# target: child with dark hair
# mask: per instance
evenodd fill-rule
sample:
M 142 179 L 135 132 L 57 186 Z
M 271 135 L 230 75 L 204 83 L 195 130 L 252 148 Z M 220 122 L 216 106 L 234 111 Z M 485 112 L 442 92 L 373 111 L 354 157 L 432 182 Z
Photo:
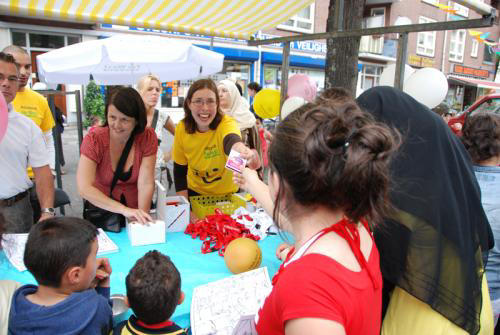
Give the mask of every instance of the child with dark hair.
M 488 282 L 490 297 L 493 305 L 494 319 L 496 325 L 500 312 L 500 279 L 499 275 L 500 271 L 500 115 L 491 113 L 479 113 L 466 118 L 462 132 L 461 140 L 472 158 L 474 171 L 481 190 L 481 201 L 492 230 L 495 243 L 494 247 L 489 252 L 485 270 Z
M 129 273 L 126 278 L 127 297 L 126 302 L 132 309 L 134 313 L 128 321 L 124 321 L 117 325 L 113 332 L 114 335 L 141 334 L 146 334 L 183 335 L 187 334 L 187 330 L 181 328 L 168 319 L 173 315 L 177 305 L 183 302 L 184 298 L 184 294 L 181 290 L 181 279 L 178 270 L 168 257 L 153 249 L 140 258 L 136 263 Z
M 24 262 L 28 270 L 35 278 L 39 285 L 25 285 L 18 289 L 13 297 L 9 321 L 9 334 L 109 334 L 112 327 L 112 312 L 110 299 L 110 280 L 111 268 L 107 258 L 96 259 L 98 247 L 96 228 L 86 220 L 70 217 L 57 217 L 40 222 L 31 228 L 25 248 Z
M 377 123 L 367 114 L 361 111 L 352 98 L 344 103 L 333 104 L 321 103 L 309 103 L 294 111 L 277 126 L 269 150 L 270 171 L 268 188 L 250 169 L 245 169 L 241 175 L 235 174 L 235 181 L 255 197 L 273 217 L 279 227 L 293 234 L 296 242 L 285 250 L 281 245 L 277 251 L 277 256 L 284 261 L 273 280 L 273 288 L 255 319 L 257 333 L 266 335 L 283 334 L 355 334 L 372 335 L 379 334 L 381 321 L 382 291 L 382 279 L 379 266 L 379 254 L 374 242 L 371 230 L 389 210 L 389 161 L 398 144 L 397 135 L 386 126 Z

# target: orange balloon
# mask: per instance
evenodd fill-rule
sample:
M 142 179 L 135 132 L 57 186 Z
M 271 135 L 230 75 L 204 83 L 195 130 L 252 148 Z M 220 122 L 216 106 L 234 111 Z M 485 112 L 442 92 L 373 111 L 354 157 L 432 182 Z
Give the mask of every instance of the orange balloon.
M 225 250 L 224 256 L 224 260 L 228 268 L 232 273 L 237 274 L 258 268 L 260 266 L 262 258 L 262 254 L 257 242 L 251 239 L 242 237 L 235 239 L 229 243 Z

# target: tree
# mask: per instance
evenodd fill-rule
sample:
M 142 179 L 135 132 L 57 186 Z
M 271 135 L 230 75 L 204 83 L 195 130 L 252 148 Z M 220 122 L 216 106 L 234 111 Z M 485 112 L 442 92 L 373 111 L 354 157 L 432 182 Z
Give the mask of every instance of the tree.
M 94 118 L 98 118 L 102 122 L 105 118 L 104 114 L 105 110 L 105 104 L 104 99 L 101 93 L 98 85 L 96 85 L 94 81 L 90 81 L 86 88 L 86 92 L 83 103 L 86 118 L 84 124 L 86 127 L 92 124 Z
M 327 48 L 325 74 L 325 88 L 334 87 L 344 87 L 355 94 L 358 74 L 358 55 L 359 51 L 360 37 L 345 37 L 347 38 L 327 39 Z M 362 25 L 363 12 L 365 0 L 344 0 L 343 23 L 343 30 L 361 29 Z M 330 0 L 329 9 L 329 13 L 327 21 L 327 32 L 332 32 L 337 30 L 337 14 L 335 10 L 337 0 Z

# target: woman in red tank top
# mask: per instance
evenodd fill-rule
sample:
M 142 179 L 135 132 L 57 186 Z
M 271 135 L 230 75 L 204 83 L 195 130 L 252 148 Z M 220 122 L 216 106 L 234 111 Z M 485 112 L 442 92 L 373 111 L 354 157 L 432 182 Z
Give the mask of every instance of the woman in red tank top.
M 235 180 L 255 197 L 273 217 L 280 228 L 289 232 L 294 236 L 295 244 L 289 248 L 278 248 L 278 256 L 283 250 L 286 256 L 278 272 L 273 279 L 273 288 L 255 318 L 257 333 L 266 335 L 281 334 L 353 334 L 374 335 L 380 333 L 382 280 L 379 265 L 379 255 L 373 240 L 368 222 L 375 224 L 388 209 L 388 160 L 398 144 L 396 134 L 385 126 L 375 123 L 371 117 L 360 110 L 353 100 L 345 99 L 341 101 L 324 101 L 307 104 L 291 114 L 276 128 L 269 151 L 270 168 L 269 187 L 261 182 L 254 171 L 245 168 L 242 175 L 235 176 Z

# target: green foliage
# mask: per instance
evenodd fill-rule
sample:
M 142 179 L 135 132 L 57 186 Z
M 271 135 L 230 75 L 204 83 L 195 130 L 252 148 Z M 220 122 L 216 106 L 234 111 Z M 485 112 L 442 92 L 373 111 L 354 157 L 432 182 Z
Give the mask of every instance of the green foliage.
M 84 126 L 87 127 L 92 125 L 94 119 L 98 118 L 102 124 L 105 118 L 104 111 L 105 113 L 105 103 L 99 87 L 94 81 L 90 81 L 87 87 L 86 92 L 83 103 L 84 111 L 85 115 Z

